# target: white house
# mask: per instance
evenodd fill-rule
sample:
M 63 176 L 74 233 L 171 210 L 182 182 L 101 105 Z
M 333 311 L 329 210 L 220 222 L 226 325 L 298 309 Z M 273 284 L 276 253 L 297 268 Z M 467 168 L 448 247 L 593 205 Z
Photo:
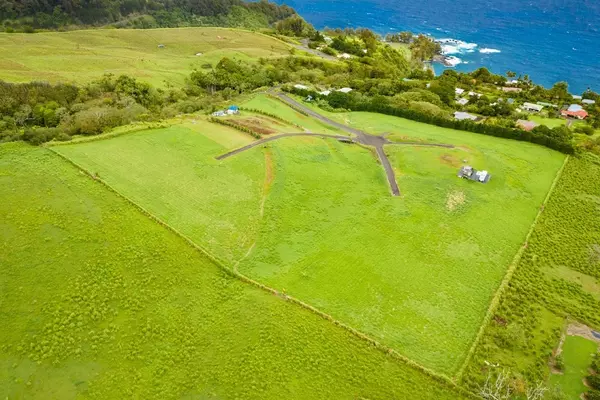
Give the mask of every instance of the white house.
M 331 90 L 323 90 L 325 91 L 321 91 L 319 94 L 326 96 L 328 96 L 331 92 Z
M 574 95 L 571 97 L 575 100 L 582 100 L 582 96 L 578 95 Z
M 582 102 L 583 103 L 588 105 L 592 105 L 596 103 L 596 101 L 594 100 L 588 99 L 583 99 Z
M 483 95 L 478 93 L 471 91 L 469 93 L 468 91 L 468 96 L 475 96 L 480 97 Z
M 346 87 L 344 88 L 342 88 L 337 90 L 338 92 L 347 93 L 351 92 L 353 89 Z
M 522 108 L 528 111 L 535 112 L 540 112 L 543 108 L 543 106 L 542 105 L 530 103 L 527 102 L 522 105 Z
M 471 121 L 477 120 L 477 116 L 464 112 L 463 112 L 458 111 L 454 113 L 454 118 L 458 120 L 473 120 Z
M 337 56 L 338 58 L 349 59 L 352 57 L 350 54 L 346 53 L 342 53 Z
M 294 88 L 302 90 L 307 90 L 308 88 L 307 86 L 299 84 L 295 84 L 297 85 L 294 85 Z
M 455 88 L 455 94 L 458 95 L 462 95 L 465 91 L 464 89 L 460 88 Z
M 462 98 L 458 100 L 457 99 L 457 103 L 464 106 L 465 105 L 470 101 L 466 98 Z

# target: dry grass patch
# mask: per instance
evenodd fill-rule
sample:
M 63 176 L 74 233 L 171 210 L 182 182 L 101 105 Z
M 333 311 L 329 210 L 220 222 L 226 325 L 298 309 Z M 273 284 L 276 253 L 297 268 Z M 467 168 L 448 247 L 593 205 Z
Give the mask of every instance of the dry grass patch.
M 450 193 L 447 195 L 446 207 L 449 211 L 453 211 L 460 206 L 465 203 L 466 199 L 466 195 L 461 191 L 454 191 Z

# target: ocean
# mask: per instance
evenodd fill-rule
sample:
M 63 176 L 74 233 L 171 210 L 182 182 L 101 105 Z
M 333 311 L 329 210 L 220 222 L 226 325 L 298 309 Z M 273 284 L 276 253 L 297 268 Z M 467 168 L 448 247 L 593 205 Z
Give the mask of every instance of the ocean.
M 382 35 L 403 30 L 428 34 L 438 39 L 457 39 L 460 43 L 444 45 L 445 53 L 459 58 L 461 62 L 454 67 L 460 71 L 471 71 L 483 65 L 495 73 L 503 74 L 510 70 L 522 75 L 526 74 L 537 83 L 549 87 L 559 81 L 568 81 L 571 93 L 579 94 L 588 88 L 600 92 L 600 0 L 548 0 L 528 1 L 506 0 L 433 0 L 416 1 L 408 0 L 328 0 L 277 0 L 295 8 L 308 21 L 319 29 L 326 27 L 367 27 Z M 441 73 L 444 67 L 437 65 L 436 72 Z

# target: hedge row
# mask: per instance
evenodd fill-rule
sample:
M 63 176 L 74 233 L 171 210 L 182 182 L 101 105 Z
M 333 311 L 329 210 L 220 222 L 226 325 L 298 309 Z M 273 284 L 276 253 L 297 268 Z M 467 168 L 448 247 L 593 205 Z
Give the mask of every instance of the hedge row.
M 305 97 L 309 95 L 327 101 L 333 108 L 343 108 L 353 111 L 374 112 L 403 118 L 447 128 L 467 131 L 480 134 L 534 143 L 568 154 L 574 154 L 575 150 L 573 144 L 569 141 L 565 141 L 558 138 L 545 135 L 538 132 L 529 132 L 523 130 L 476 122 L 469 120 L 457 120 L 428 114 L 423 112 L 391 106 L 380 98 L 362 98 L 358 102 L 352 95 L 333 91 L 328 97 L 313 91 L 287 87 L 283 89 L 292 93 Z
M 230 121 L 217 118 L 213 117 L 209 118 L 210 123 L 211 122 L 216 123 L 236 129 L 245 133 L 247 133 L 257 139 L 261 139 L 262 137 L 260 134 L 244 126 L 237 124 L 234 123 Z

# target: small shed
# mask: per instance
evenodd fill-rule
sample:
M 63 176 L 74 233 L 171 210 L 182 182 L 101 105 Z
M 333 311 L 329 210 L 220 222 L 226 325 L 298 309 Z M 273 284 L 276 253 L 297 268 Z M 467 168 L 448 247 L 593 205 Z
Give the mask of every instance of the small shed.
M 163 48 L 166 46 L 164 44 L 160 44 L 159 43 L 158 48 Z
M 294 85 L 294 88 L 301 90 L 306 90 L 309 88 L 306 86 L 301 84 L 298 84 Z
M 463 106 L 467 104 L 468 102 L 469 104 L 469 100 L 466 98 L 461 98 L 456 102 L 460 105 L 464 105 Z

